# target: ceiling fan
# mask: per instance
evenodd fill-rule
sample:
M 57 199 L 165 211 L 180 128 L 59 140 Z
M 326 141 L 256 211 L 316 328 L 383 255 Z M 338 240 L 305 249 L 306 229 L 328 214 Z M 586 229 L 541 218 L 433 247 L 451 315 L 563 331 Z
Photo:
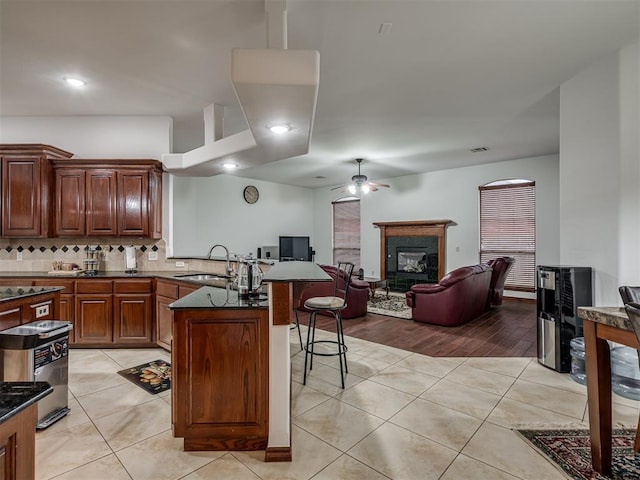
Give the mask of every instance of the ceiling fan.
M 362 193 L 366 194 L 370 191 L 377 191 L 379 187 L 384 187 L 389 188 L 389 185 L 375 182 L 368 181 L 368 176 L 361 174 L 361 164 L 363 160 L 360 158 L 355 160 L 358 165 L 358 174 L 353 176 L 352 176 L 350 184 L 332 188 L 331 190 L 343 189 L 353 195 L 357 193 Z

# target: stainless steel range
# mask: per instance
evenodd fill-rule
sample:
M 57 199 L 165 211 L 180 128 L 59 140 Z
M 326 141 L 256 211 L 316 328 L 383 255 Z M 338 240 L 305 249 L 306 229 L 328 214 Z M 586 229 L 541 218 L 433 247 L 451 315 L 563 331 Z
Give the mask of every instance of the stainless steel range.
M 51 320 L 33 322 L 0 331 L 0 372 L 2 381 L 46 381 L 54 388 L 53 392 L 38 402 L 38 429 L 46 428 L 64 416 L 69 412 L 68 403 L 68 355 L 69 333 L 72 328 L 71 322 Z

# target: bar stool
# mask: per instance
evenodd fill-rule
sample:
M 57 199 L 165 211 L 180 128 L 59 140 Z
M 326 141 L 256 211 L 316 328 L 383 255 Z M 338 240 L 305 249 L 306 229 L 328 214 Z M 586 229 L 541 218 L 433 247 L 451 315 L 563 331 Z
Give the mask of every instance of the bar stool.
M 334 295 L 327 297 L 313 297 L 306 300 L 304 304 L 305 308 L 311 311 L 309 320 L 305 350 L 305 359 L 303 384 L 306 385 L 307 371 L 307 364 L 309 364 L 309 372 L 313 367 L 313 355 L 330 356 L 339 356 L 340 363 L 341 385 L 344 390 L 344 374 L 348 372 L 346 356 L 347 347 L 344 341 L 341 313 L 347 306 L 347 295 L 354 264 L 350 262 L 338 262 L 334 288 Z M 316 315 L 320 312 L 326 312 L 335 317 L 337 340 L 315 340 Z M 318 352 L 314 351 L 316 344 L 332 344 L 336 346 L 336 351 L 328 352 Z

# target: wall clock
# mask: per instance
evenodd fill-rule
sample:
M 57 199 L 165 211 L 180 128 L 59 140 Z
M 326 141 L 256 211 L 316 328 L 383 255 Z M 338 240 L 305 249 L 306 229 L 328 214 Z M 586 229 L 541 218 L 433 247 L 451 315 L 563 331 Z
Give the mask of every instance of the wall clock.
M 259 194 L 258 190 L 255 186 L 251 185 L 245 187 L 243 193 L 244 199 L 247 203 L 252 204 L 253 204 L 257 202 L 259 198 Z

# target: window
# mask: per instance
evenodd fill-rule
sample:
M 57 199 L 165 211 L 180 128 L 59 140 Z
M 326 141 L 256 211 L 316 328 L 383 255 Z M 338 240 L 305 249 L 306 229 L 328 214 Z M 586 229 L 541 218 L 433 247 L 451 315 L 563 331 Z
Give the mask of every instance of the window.
M 360 264 L 360 203 L 359 199 L 345 199 L 333 202 L 333 260 L 334 264 L 341 262 L 353 262 L 357 271 Z
M 527 180 L 504 180 L 490 183 L 479 187 L 480 195 L 480 262 L 484 263 L 493 258 L 501 256 L 510 256 L 515 258 L 515 262 L 505 282 L 505 289 L 521 291 L 535 291 L 535 182 Z

